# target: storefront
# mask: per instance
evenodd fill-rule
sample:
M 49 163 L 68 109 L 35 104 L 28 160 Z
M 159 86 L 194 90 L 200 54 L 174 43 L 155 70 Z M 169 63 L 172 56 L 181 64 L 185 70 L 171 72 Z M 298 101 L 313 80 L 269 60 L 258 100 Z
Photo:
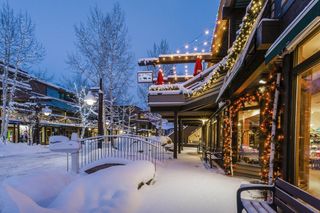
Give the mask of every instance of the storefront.
M 320 52 L 320 28 L 317 28 L 295 48 L 295 54 L 294 65 L 297 69 L 295 77 L 296 85 L 295 117 L 296 125 L 294 130 L 295 134 L 295 148 L 294 153 L 295 157 L 294 168 L 295 184 L 300 187 L 308 191 L 314 195 L 320 198 L 320 58 L 311 57 Z

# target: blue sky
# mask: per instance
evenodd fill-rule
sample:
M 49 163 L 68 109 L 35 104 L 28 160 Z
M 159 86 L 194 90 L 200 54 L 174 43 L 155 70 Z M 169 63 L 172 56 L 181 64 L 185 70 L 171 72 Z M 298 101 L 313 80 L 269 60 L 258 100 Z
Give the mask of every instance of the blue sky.
M 206 29 L 213 29 L 219 1 L 217 0 L 122 0 L 118 0 L 122 8 L 125 12 L 129 35 L 131 42 L 131 48 L 135 56 L 135 61 L 142 57 L 145 57 L 147 50 L 151 48 L 154 42 L 158 42 L 162 39 L 166 39 L 173 51 L 180 47 L 201 33 Z M 15 10 L 27 11 L 30 15 L 36 25 L 36 36 L 46 49 L 46 56 L 43 62 L 33 69 L 45 69 L 49 72 L 55 74 L 56 82 L 63 75 L 70 76 L 68 67 L 65 62 L 68 53 L 74 51 L 74 30 L 73 26 L 81 21 L 85 21 L 91 7 L 96 5 L 104 11 L 107 12 L 111 9 L 116 0 L 8 0 L 11 7 Z M 138 65 L 132 73 L 135 75 L 135 71 L 139 70 Z M 5 0 L 0 0 L 1 4 Z

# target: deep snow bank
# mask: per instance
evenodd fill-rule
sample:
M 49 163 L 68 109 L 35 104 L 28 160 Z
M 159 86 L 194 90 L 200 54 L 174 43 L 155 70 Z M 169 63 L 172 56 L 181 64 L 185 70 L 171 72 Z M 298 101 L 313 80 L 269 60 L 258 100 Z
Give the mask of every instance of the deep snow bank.
M 76 177 L 68 173 L 56 171 L 51 171 L 49 172 L 44 172 L 35 174 L 20 176 L 11 177 L 7 179 L 2 183 L 0 191 L 0 200 L 3 212 L 41 212 L 44 210 L 39 206 L 45 207 Z
M 103 212 L 130 212 L 137 207 L 139 200 L 137 194 L 138 192 L 137 187 L 140 182 L 146 182 L 153 178 L 155 170 L 154 166 L 152 163 L 145 161 L 135 161 L 123 166 L 117 166 L 102 170 L 92 174 L 83 176 L 73 182 L 66 188 L 62 192 L 51 204 L 49 207 L 64 212 L 96 212 L 94 211 Z
M 129 162 L 123 166 L 116 166 L 101 170 L 95 173 L 89 175 L 83 174 L 75 177 L 68 174 L 48 173 L 10 178 L 3 182 L 0 193 L 0 198 L 3 203 L 2 213 L 29 212 L 39 213 L 66 212 L 132 212 L 139 204 L 138 188 L 139 183 L 148 181 L 154 177 L 155 171 L 155 166 L 150 162 L 144 161 Z

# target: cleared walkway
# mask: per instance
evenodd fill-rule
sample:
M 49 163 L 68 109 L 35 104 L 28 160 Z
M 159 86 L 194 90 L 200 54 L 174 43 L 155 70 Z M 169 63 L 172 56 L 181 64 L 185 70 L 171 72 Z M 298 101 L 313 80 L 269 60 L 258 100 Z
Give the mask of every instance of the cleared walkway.
M 217 170 L 207 169 L 205 168 L 200 160 L 200 156 L 196 154 L 196 150 L 192 148 L 185 148 L 181 155 L 179 155 L 177 160 L 171 159 L 166 162 L 165 165 L 158 167 L 154 185 L 147 187 L 143 187 L 142 194 L 141 206 L 138 212 L 147 213 L 183 213 L 196 212 L 200 213 L 215 212 L 223 213 L 236 212 L 236 191 L 239 187 L 241 183 L 245 183 L 247 182 L 239 178 L 229 177 L 219 174 Z

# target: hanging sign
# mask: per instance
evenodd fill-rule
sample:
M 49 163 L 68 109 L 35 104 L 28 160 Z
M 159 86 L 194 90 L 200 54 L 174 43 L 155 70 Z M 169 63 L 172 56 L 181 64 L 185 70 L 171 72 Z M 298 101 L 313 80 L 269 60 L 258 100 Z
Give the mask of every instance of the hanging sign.
M 140 71 L 138 72 L 137 73 L 137 82 L 140 83 L 153 83 L 153 72 L 151 71 Z

